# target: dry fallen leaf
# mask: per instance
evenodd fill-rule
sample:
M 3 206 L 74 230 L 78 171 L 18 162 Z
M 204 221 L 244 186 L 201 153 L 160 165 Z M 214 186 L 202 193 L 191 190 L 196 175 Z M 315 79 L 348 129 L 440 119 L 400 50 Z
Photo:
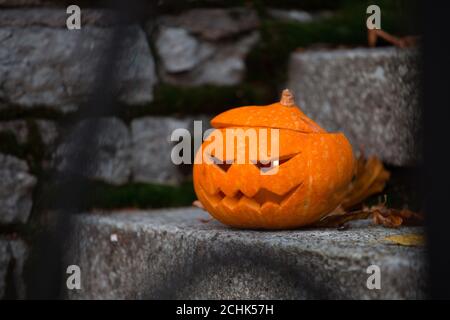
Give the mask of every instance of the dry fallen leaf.
M 335 212 L 323 218 L 313 226 L 324 227 L 339 227 L 348 222 L 354 220 L 366 219 L 371 217 L 374 224 L 390 228 L 396 228 L 402 225 L 422 225 L 424 218 L 422 214 L 405 209 L 400 210 L 386 207 L 385 201 L 374 206 L 368 207 L 364 207 L 360 210 L 348 212 L 342 211 Z
M 422 214 L 410 211 L 411 210 L 405 209 L 400 210 L 389 208 L 383 207 L 374 211 L 373 219 L 375 224 L 381 224 L 387 227 L 398 227 L 401 225 L 419 225 L 423 224 L 424 218 Z
M 385 215 L 382 214 L 379 210 L 375 210 L 372 214 L 373 223 L 378 225 L 382 225 L 389 228 L 396 228 L 402 225 L 403 220 L 401 217 L 394 215 L 389 214 Z
M 385 168 L 382 162 L 377 157 L 370 157 L 366 160 L 362 154 L 357 160 L 354 179 L 346 191 L 346 196 L 340 206 L 331 213 L 320 220 L 315 226 L 324 227 L 339 227 L 352 220 L 366 219 L 371 217 L 374 224 L 381 225 L 391 228 L 396 228 L 402 225 L 419 225 L 423 223 L 423 215 L 414 212 L 407 209 L 395 209 L 386 207 L 386 195 L 384 200 L 378 204 L 370 207 L 361 206 L 364 200 L 377 193 L 382 192 L 386 184 L 390 177 L 390 173 Z M 362 208 L 351 212 L 351 208 Z
M 347 195 L 341 203 L 342 208 L 347 211 L 356 206 L 372 195 L 380 192 L 384 189 L 386 184 L 390 177 L 390 173 L 384 167 L 382 162 L 377 157 L 370 157 L 366 160 L 362 155 L 357 160 L 354 179 L 349 186 L 346 192 Z
M 398 215 L 403 218 L 404 222 L 404 224 L 413 226 L 416 225 L 423 225 L 424 221 L 424 217 L 422 213 L 413 212 L 413 211 L 407 209 L 404 209 L 400 210 L 395 210 L 397 215 Z
M 339 227 L 350 221 L 355 220 L 357 220 L 366 219 L 370 217 L 370 212 L 367 212 L 359 210 L 358 211 L 350 212 L 345 212 L 341 214 L 332 214 L 325 217 L 321 219 L 321 220 L 314 224 L 315 227 Z
M 423 234 L 405 234 L 403 235 L 395 235 L 384 238 L 384 240 L 386 240 L 399 245 L 408 246 L 421 246 L 425 245 L 425 238 Z
M 368 43 L 369 47 L 375 47 L 377 42 L 378 38 L 381 38 L 397 47 L 401 48 L 410 47 L 416 46 L 419 41 L 419 37 L 415 36 L 411 36 L 399 37 L 393 35 L 381 29 L 368 29 Z
M 193 200 L 192 206 L 199 208 L 203 210 L 205 210 L 205 209 L 203 205 L 199 200 L 195 200 L 194 202 Z

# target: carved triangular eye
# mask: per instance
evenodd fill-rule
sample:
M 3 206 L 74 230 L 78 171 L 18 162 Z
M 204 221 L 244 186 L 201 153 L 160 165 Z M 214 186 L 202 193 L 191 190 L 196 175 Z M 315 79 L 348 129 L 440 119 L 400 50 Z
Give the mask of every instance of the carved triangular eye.
M 211 155 L 209 155 L 210 158 L 213 163 L 223 171 L 226 172 L 228 171 L 232 164 L 230 163 L 223 162 L 223 161 Z
M 274 160 L 268 163 L 263 163 L 259 161 L 256 163 L 255 164 L 255 165 L 260 171 L 264 173 L 268 171 L 277 166 L 280 166 L 287 162 L 296 156 L 298 154 L 294 154 L 282 158 L 278 160 Z

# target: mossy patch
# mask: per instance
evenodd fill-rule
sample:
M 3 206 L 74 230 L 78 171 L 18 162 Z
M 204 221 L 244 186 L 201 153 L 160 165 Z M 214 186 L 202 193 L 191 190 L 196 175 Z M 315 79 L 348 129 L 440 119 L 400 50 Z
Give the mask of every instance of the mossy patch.
M 61 112 L 51 109 L 47 107 L 33 107 L 32 109 L 24 108 L 20 106 L 9 106 L 8 108 L 0 109 L 0 121 L 4 121 L 20 119 L 35 119 L 39 118 L 53 120 L 57 120 L 62 119 L 65 115 Z
M 281 86 L 287 82 L 287 72 L 289 57 L 291 53 L 300 48 L 307 48 L 313 46 L 333 47 L 350 46 L 367 46 L 366 9 L 369 4 L 379 4 L 382 14 L 382 28 L 392 34 L 399 35 L 416 34 L 417 26 L 413 24 L 414 1 L 406 3 L 402 1 L 356 1 L 342 1 L 342 7 L 330 17 L 307 23 L 289 22 L 272 19 L 262 14 L 261 33 L 262 39 L 254 48 L 247 58 L 247 81 L 263 81 L 269 84 L 273 90 L 279 91 Z
M 128 121 L 134 118 L 147 115 L 176 115 L 199 114 L 216 114 L 233 107 L 239 106 L 245 104 L 266 104 L 271 98 L 270 94 L 271 90 L 267 86 L 246 84 L 235 86 L 219 86 L 207 85 L 195 87 L 181 87 L 165 84 L 160 84 L 155 89 L 155 94 L 154 101 L 146 106 L 136 107 L 125 107 L 121 108 L 121 117 Z
M 97 181 L 83 181 L 81 185 L 79 181 L 76 183 L 67 182 L 66 184 L 42 184 L 40 194 L 41 198 L 39 204 L 44 206 L 48 209 L 56 209 L 55 204 L 61 192 L 69 190 L 74 186 L 82 186 L 81 190 L 73 190 L 78 194 L 72 206 L 79 211 L 86 211 L 92 209 L 108 209 L 131 208 L 156 208 L 167 207 L 190 206 L 196 198 L 192 182 L 190 181 L 185 182 L 178 186 L 163 185 L 159 184 L 133 183 L 121 186 L 116 186 Z
M 172 186 L 152 184 L 134 183 L 128 185 L 116 187 L 100 183 L 91 183 L 89 187 L 89 196 L 86 200 L 86 207 L 91 208 L 103 208 L 107 209 L 132 207 L 139 208 L 155 208 L 166 207 L 189 206 L 196 198 L 192 182 L 186 182 L 178 186 Z

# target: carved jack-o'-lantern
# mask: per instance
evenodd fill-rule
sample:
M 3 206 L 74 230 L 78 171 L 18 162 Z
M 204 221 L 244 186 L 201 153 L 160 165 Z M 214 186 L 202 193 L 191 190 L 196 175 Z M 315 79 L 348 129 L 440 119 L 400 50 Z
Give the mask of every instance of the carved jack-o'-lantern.
M 244 146 L 237 144 L 230 150 L 225 137 L 215 148 L 207 148 L 214 142 L 213 138 L 205 140 L 201 149 L 197 152 L 193 175 L 195 192 L 203 207 L 215 218 L 225 224 L 240 228 L 263 229 L 282 229 L 299 227 L 314 223 L 337 207 L 343 199 L 348 185 L 353 175 L 354 161 L 351 145 L 342 133 L 328 133 L 308 117 L 295 105 L 293 97 L 289 90 L 284 90 L 280 102 L 265 106 L 247 106 L 229 110 L 215 117 L 211 122 L 215 129 L 209 137 L 216 136 L 228 137 L 225 131 L 230 130 L 236 134 L 237 139 L 244 138 Z M 258 139 L 258 151 L 263 144 L 269 145 L 267 155 L 258 153 L 252 159 L 248 136 L 241 137 L 250 129 L 254 130 Z M 277 130 L 277 153 L 271 143 L 274 139 L 271 134 L 259 135 L 263 128 L 267 131 Z M 245 161 L 236 161 L 244 153 Z

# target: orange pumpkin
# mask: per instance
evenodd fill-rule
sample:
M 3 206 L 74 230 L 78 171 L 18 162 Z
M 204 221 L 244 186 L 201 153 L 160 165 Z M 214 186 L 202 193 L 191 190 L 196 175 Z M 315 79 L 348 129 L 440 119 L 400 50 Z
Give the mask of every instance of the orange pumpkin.
M 211 122 L 215 130 L 210 134 L 223 133 L 228 130 L 253 128 L 258 133 L 262 128 L 269 130 L 278 129 L 278 159 L 274 162 L 278 167 L 275 174 L 263 174 L 262 170 L 268 167 L 259 163 L 263 158 L 251 159 L 246 155 L 246 162 L 236 162 L 237 156 L 243 152 L 248 155 L 249 145 L 234 147 L 235 154 L 230 155 L 225 152 L 226 139 L 223 140 L 223 150 L 207 153 L 208 146 L 213 140 L 205 141 L 197 153 L 193 171 L 194 188 L 198 198 L 205 209 L 215 218 L 223 223 L 233 227 L 255 229 L 286 229 L 309 225 L 317 221 L 337 207 L 344 198 L 348 185 L 352 177 L 355 163 L 350 143 L 342 133 L 328 133 L 308 117 L 296 106 L 292 95 L 289 90 L 284 90 L 280 102 L 265 106 L 247 106 L 229 110 L 215 117 Z M 269 135 L 264 143 L 271 139 Z M 269 158 L 271 153 L 267 152 Z

